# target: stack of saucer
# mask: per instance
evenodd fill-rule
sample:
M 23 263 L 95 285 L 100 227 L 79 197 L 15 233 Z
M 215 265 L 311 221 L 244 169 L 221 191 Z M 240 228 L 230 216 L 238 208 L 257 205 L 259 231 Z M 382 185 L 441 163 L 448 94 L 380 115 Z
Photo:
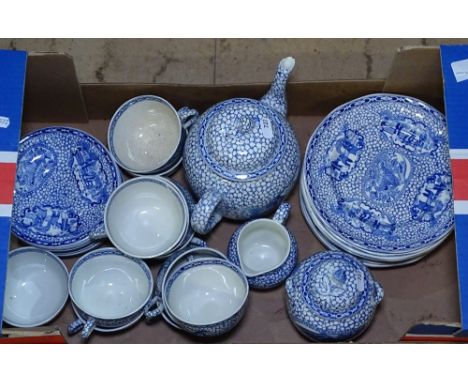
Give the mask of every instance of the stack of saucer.
M 438 246 L 451 233 L 454 222 L 451 176 L 446 125 L 444 115 L 425 103 L 411 97 L 389 94 L 374 94 L 354 100 L 337 108 L 324 119 L 310 139 L 306 151 L 301 178 L 301 209 L 308 224 L 317 237 L 329 248 L 342 250 L 361 258 L 368 266 L 384 267 L 408 264 L 417 261 Z

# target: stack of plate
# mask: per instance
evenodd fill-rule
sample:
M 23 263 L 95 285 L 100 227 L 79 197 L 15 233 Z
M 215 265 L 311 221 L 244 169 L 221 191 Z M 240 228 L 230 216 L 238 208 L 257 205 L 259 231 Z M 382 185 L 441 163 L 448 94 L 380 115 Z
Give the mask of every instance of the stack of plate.
M 301 178 L 301 209 L 308 224 L 317 237 L 330 249 L 339 249 L 360 257 L 368 266 L 383 267 L 408 264 L 417 261 L 435 248 L 450 234 L 454 223 L 452 190 L 446 122 L 442 114 L 422 101 L 410 97 L 390 94 L 374 94 L 354 100 L 335 109 L 323 120 L 310 139 L 306 151 Z
M 99 245 L 100 241 L 94 239 L 104 231 L 104 210 L 109 196 L 122 181 L 120 171 L 106 149 L 97 139 L 82 131 L 67 127 L 48 127 L 34 132 L 22 139 L 19 147 L 17 173 L 14 202 L 12 214 L 12 232 L 21 240 L 30 245 L 51 251 L 60 257 L 71 256 L 89 251 Z

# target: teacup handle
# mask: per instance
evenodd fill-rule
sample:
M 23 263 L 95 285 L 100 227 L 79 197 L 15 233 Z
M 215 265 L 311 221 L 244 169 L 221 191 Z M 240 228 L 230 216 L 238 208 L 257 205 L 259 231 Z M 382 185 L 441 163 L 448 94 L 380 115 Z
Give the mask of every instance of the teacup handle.
M 164 310 L 164 305 L 161 297 L 157 294 L 148 302 L 144 309 L 144 313 L 147 321 L 149 322 L 153 320 L 155 318 L 160 316 Z M 155 306 L 157 306 L 153 309 L 151 309 Z
M 67 330 L 67 331 L 69 335 L 73 335 L 81 331 L 84 326 L 85 323 L 80 319 L 78 319 L 68 325 Z
M 183 107 L 177 111 L 178 114 L 182 124 L 183 128 L 187 130 L 191 128 L 198 118 L 199 114 L 199 113 L 196 109 L 192 109 L 187 107 Z
M 290 204 L 286 202 L 283 202 L 278 208 L 273 217 L 273 221 L 274 220 L 283 225 L 284 225 L 289 216 L 291 208 Z
M 218 212 L 216 210 L 219 204 L 222 200 L 222 196 L 218 191 L 212 190 L 204 194 L 195 207 L 191 219 L 191 225 L 194 231 L 200 234 L 206 234 L 212 230 L 219 222 L 222 218 L 222 215 Z
M 87 322 L 83 322 L 80 318 L 76 320 L 67 326 L 67 331 L 69 335 L 73 335 L 81 331 L 81 336 L 83 340 L 84 340 L 88 339 L 94 329 L 96 325 L 96 323 L 94 319 L 90 318 Z
M 97 231 L 91 232 L 89 236 L 92 241 L 96 241 L 104 239 L 108 238 L 107 237 L 107 236 L 104 225 L 103 225 L 96 230 Z
M 208 244 L 203 240 L 197 237 L 193 237 L 190 242 L 190 244 L 195 246 L 202 247 L 208 247 Z
M 87 340 L 95 328 L 96 327 L 96 323 L 94 319 L 91 318 L 84 324 L 83 329 L 81 332 L 81 337 L 83 340 Z

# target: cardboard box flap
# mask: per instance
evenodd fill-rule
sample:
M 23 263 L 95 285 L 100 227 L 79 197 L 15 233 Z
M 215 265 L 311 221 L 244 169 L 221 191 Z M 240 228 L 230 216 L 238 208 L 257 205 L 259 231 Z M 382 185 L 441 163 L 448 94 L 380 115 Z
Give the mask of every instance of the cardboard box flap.
M 165 98 L 177 108 L 187 106 L 195 108 L 202 112 L 211 106 L 223 100 L 236 97 L 244 97 L 258 99 L 265 94 L 271 84 L 217 85 L 171 85 L 149 84 L 82 84 L 82 90 L 88 113 L 90 119 L 109 119 L 121 104 L 133 97 L 146 94 L 153 94 Z M 289 115 L 309 115 L 326 114 L 337 106 L 350 100 L 370 93 L 381 92 L 384 84 L 382 80 L 351 80 L 347 81 L 332 81 L 298 82 L 289 83 L 287 87 L 288 99 L 295 101 L 288 104 Z
M 52 123 L 57 122 L 87 122 L 87 114 L 80 87 L 76 74 L 73 59 L 66 54 L 58 53 L 30 53 L 28 60 L 23 121 L 28 122 L 32 121 Z
M 442 111 L 444 110 L 442 73 L 440 62 L 440 53 L 438 47 L 402 47 L 396 52 L 393 63 L 383 89 L 385 92 L 402 94 L 416 97 L 428 103 Z

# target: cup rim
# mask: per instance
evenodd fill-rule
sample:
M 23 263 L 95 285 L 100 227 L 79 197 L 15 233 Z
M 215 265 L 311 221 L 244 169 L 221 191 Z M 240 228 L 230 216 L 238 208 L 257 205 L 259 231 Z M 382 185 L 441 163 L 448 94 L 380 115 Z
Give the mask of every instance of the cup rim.
M 106 235 L 114 246 L 116 248 L 121 252 L 131 257 L 139 259 L 153 259 L 162 257 L 174 250 L 181 242 L 185 236 L 189 228 L 189 216 L 190 214 L 187 202 L 181 191 L 174 185 L 170 179 L 164 178 L 158 175 L 153 175 L 149 176 L 143 176 L 130 179 L 124 182 L 118 187 L 114 191 L 110 196 L 106 204 L 104 215 L 104 224 Z M 140 256 L 130 253 L 122 248 L 120 244 L 113 239 L 108 228 L 108 215 L 113 201 L 118 193 L 127 187 L 140 182 L 145 182 L 156 183 L 159 185 L 167 186 L 170 190 L 176 194 L 176 196 L 181 202 L 184 213 L 183 223 L 183 227 L 176 240 L 171 245 L 162 252 L 148 256 Z
M 17 248 L 9 252 L 8 257 L 8 261 L 13 257 L 24 253 L 33 251 L 38 252 L 52 259 L 57 262 L 66 276 L 67 282 L 68 285 L 69 276 L 69 272 L 64 263 L 60 258 L 49 251 L 44 249 L 30 246 L 23 247 Z M 10 325 L 22 328 L 35 327 L 43 325 L 49 322 L 55 318 L 62 311 L 66 304 L 68 300 L 69 295 L 66 287 L 65 290 L 65 297 L 59 308 L 48 318 L 41 321 L 33 325 L 27 324 L 19 324 L 15 323 L 9 319 L 5 315 L 5 310 L 3 310 L 3 321 Z M 6 288 L 6 282 L 5 284 L 5 290 Z
M 161 293 L 164 307 L 175 320 L 181 323 L 197 327 L 202 326 L 208 326 L 218 324 L 233 317 L 241 311 L 247 301 L 249 294 L 249 285 L 246 277 L 242 270 L 236 265 L 225 259 L 219 258 L 202 258 L 200 259 L 196 259 L 188 262 L 182 266 L 174 273 L 169 278 L 165 277 Z M 223 319 L 204 323 L 194 323 L 184 320 L 174 313 L 168 301 L 168 294 L 173 284 L 166 286 L 169 282 L 173 282 L 184 272 L 188 269 L 202 265 L 207 265 L 211 264 L 222 265 L 229 268 L 235 272 L 240 278 L 245 287 L 245 293 L 241 302 L 236 310 L 231 314 Z
M 273 219 L 263 218 L 259 218 L 261 219 L 256 219 L 249 222 L 240 227 L 238 233 L 235 245 L 236 245 L 236 250 L 241 270 L 250 278 L 260 276 L 265 274 L 276 270 L 283 266 L 286 262 L 290 254 L 291 254 L 292 246 L 291 238 L 288 229 L 284 225 Z M 288 245 L 286 253 L 284 257 L 281 262 L 277 265 L 255 273 L 247 273 L 243 266 L 242 267 L 243 262 L 241 258 L 240 247 L 240 242 L 242 234 L 247 227 L 257 224 L 262 223 L 266 222 L 269 224 L 275 224 L 284 234 L 287 240 Z
M 175 154 L 180 143 L 182 135 L 182 122 L 177 111 L 169 101 L 159 96 L 148 94 L 140 95 L 129 99 L 119 106 L 119 107 L 114 113 L 109 123 L 107 137 L 109 152 L 113 160 L 123 169 L 132 174 L 149 175 L 156 172 L 170 161 Z M 149 101 L 161 103 L 169 107 L 173 112 L 175 114 L 178 121 L 178 142 L 169 156 L 156 168 L 146 171 L 136 171 L 123 163 L 115 151 L 113 140 L 113 135 L 118 121 L 123 113 L 124 113 L 136 104 L 143 101 Z
M 113 247 L 103 247 L 94 250 L 79 258 L 75 263 L 70 271 L 68 282 L 68 292 L 71 300 L 74 305 L 89 316 L 103 321 L 108 320 L 122 319 L 131 316 L 144 308 L 152 296 L 154 287 L 154 279 L 148 265 L 143 260 L 129 256 Z M 107 256 L 112 255 L 124 257 L 140 266 L 146 275 L 149 283 L 148 293 L 143 303 L 133 310 L 124 316 L 110 317 L 102 317 L 89 313 L 89 311 L 81 305 L 77 303 L 76 299 L 74 298 L 72 284 L 75 274 L 81 265 L 99 256 Z

